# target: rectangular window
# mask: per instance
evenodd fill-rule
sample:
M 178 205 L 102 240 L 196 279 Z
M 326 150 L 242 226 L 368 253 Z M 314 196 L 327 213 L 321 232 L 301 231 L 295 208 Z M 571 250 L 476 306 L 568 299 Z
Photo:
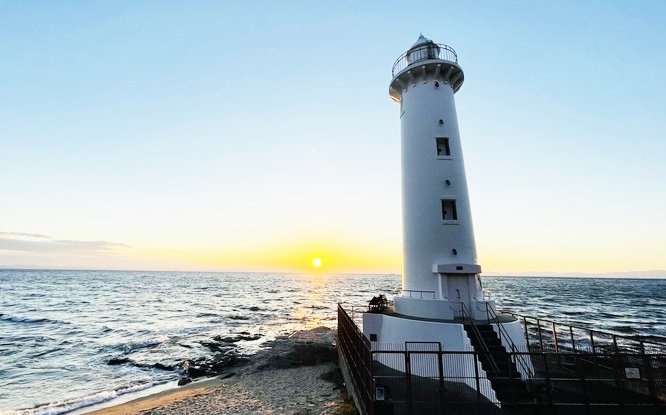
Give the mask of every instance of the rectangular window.
M 449 143 L 449 138 L 443 137 L 437 137 L 436 140 L 437 157 L 450 157 L 451 155 Z
M 457 220 L 457 216 L 456 201 L 448 199 L 441 199 L 442 219 L 445 221 L 453 221 Z

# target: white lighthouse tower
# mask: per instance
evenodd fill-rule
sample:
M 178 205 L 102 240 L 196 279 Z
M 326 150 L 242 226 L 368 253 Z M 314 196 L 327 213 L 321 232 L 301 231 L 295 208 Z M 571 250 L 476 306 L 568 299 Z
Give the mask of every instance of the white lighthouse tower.
M 403 294 L 395 299 L 397 313 L 418 317 L 449 319 L 462 316 L 460 307 L 452 307 L 451 303 L 471 305 L 473 301 L 483 301 L 478 275 L 481 271 L 477 258 L 461 143 L 453 94 L 461 88 L 464 78 L 463 69 L 458 65 L 455 51 L 448 46 L 438 45 L 421 35 L 415 44 L 395 63 L 389 92 L 392 99 L 401 105 L 403 215 L 404 247 Z M 473 314 L 478 307 L 470 309 Z
M 454 97 L 463 84 L 464 74 L 454 50 L 448 46 L 435 43 L 421 35 L 408 51 L 398 58 L 394 65 L 389 91 L 391 98 L 400 105 L 402 156 L 402 183 L 404 268 L 402 278 L 402 291 L 394 300 L 394 308 L 381 313 L 365 313 L 363 320 L 363 333 L 375 345 L 420 342 L 439 342 L 444 350 L 474 350 L 465 329 L 466 322 L 488 320 L 490 315 L 495 315 L 495 301 L 484 298 L 480 278 L 481 268 L 477 261 L 470 206 Z M 516 322 L 507 321 L 509 332 L 515 332 L 516 341 L 521 342 L 520 325 Z

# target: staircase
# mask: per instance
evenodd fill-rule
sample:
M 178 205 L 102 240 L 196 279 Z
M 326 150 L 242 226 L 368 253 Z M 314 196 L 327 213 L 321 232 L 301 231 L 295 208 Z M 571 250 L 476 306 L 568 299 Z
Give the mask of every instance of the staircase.
M 517 369 L 515 363 L 511 361 L 511 356 L 502 345 L 500 340 L 493 329 L 492 325 L 486 324 L 475 324 L 472 323 L 463 325 L 467 333 L 492 386 L 495 392 L 497 397 L 505 408 L 510 405 L 519 403 L 531 398 L 531 394 L 528 390 Z

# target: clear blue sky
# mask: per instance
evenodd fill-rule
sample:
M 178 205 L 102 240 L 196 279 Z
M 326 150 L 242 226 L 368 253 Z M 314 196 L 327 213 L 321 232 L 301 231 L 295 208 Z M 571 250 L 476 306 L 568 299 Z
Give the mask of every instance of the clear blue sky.
M 388 98 L 391 65 L 422 34 L 456 49 L 467 80 L 456 96 L 480 262 L 486 272 L 591 272 L 666 269 L 666 146 L 665 139 L 666 91 L 666 3 L 660 1 L 357 2 L 107 1 L 0 1 L 0 266 L 171 269 L 297 269 L 319 255 L 332 270 L 398 271 L 401 263 L 399 108 Z

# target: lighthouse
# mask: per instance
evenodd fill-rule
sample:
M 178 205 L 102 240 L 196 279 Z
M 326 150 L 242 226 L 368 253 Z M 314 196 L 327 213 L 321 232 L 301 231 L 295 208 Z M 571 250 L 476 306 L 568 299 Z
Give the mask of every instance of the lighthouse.
M 462 86 L 464 79 L 463 69 L 458 65 L 456 51 L 445 45 L 439 45 L 421 35 L 416 42 L 394 65 L 389 92 L 392 99 L 400 105 L 402 153 L 402 185 L 404 266 L 401 296 L 395 299 L 396 311 L 401 314 L 419 317 L 449 319 L 461 315 L 462 310 L 451 307 L 450 302 L 469 304 L 473 301 L 482 301 L 482 293 L 473 232 L 472 219 L 464 166 L 462 148 L 456 113 L 454 95 Z
M 484 295 L 477 258 L 461 140 L 454 98 L 464 83 L 464 73 L 452 48 L 421 36 L 393 65 L 389 96 L 399 105 L 401 126 L 403 232 L 404 265 L 400 292 L 391 303 L 381 294 L 370 301 L 360 330 L 354 318 L 356 309 L 351 308 L 351 315 L 339 304 L 337 341 L 342 372 L 347 388 L 361 414 L 519 413 L 595 411 L 620 413 L 634 404 L 628 413 L 663 407 L 653 383 L 648 387 L 631 387 L 633 381 L 655 382 L 652 374 L 659 370 L 657 351 L 650 358 L 642 339 L 631 338 L 574 327 L 562 330 L 552 321 L 546 329 L 538 319 L 521 316 L 522 324 L 513 314 L 497 312 L 495 301 Z M 640 354 L 636 354 L 635 342 L 639 343 Z M 649 362 L 639 370 L 640 362 Z
M 379 313 L 365 313 L 363 319 L 363 332 L 373 345 L 392 344 L 411 344 L 415 342 L 439 343 L 444 350 L 474 350 L 465 326 L 475 321 L 488 321 L 490 316 L 496 316 L 495 300 L 484 298 L 474 237 L 470 204 L 463 157 L 463 151 L 455 105 L 455 95 L 463 85 L 464 73 L 454 49 L 446 45 L 436 43 L 421 35 L 413 45 L 397 59 L 393 66 L 389 92 L 391 99 L 400 105 L 402 176 L 403 243 L 404 262 L 401 292 L 394 299 L 394 307 Z M 523 343 L 518 321 L 505 321 L 509 331 L 515 333 L 515 342 Z

